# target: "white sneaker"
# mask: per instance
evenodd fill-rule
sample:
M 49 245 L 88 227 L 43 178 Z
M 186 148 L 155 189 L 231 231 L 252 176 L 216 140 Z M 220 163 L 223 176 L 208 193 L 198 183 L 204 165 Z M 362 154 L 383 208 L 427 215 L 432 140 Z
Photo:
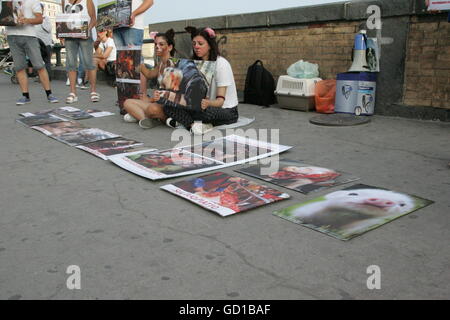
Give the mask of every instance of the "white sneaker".
M 131 115 L 127 113 L 128 114 L 125 114 L 123 118 L 124 122 L 131 123 L 135 123 L 139 121 Z
M 83 84 L 83 80 L 80 78 L 77 79 L 77 84 L 79 85 Z
M 66 81 L 66 86 L 70 86 L 70 81 L 68 77 Z
M 166 121 L 166 125 L 169 127 L 173 128 L 177 128 L 180 124 L 172 118 L 167 118 Z
M 211 124 L 205 124 L 201 122 L 194 122 L 191 127 L 191 132 L 195 135 L 202 135 L 212 130 L 213 129 L 213 125 Z

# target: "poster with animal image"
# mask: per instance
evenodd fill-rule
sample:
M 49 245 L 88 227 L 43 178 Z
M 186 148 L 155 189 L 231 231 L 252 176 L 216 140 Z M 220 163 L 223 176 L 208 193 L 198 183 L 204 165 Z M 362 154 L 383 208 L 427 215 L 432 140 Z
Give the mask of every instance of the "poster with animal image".
M 61 107 L 54 109 L 48 109 L 39 111 L 27 112 L 19 113 L 20 116 L 24 117 L 28 117 L 47 114 L 51 114 L 60 115 L 73 120 L 77 120 L 86 119 L 94 117 L 102 117 L 112 115 L 114 115 L 114 113 L 106 111 L 103 111 L 95 109 L 82 110 L 74 107 L 66 106 L 65 107 Z M 67 120 L 69 119 L 64 119 Z
M 19 18 L 24 16 L 23 15 L 22 8 L 23 1 L 3 0 L 1 0 L 0 9 L 0 26 L 16 26 Z
M 72 13 L 61 13 L 56 15 L 55 21 L 56 25 L 56 38 L 87 38 L 89 35 L 88 27 L 90 18 L 87 14 Z
M 57 135 L 53 134 L 48 137 L 53 138 L 61 142 L 72 146 L 108 139 L 115 138 L 119 137 L 119 135 L 112 133 L 96 128 L 88 128 L 77 131 L 62 133 Z
M 211 170 L 213 170 L 220 167 L 220 163 L 180 149 L 168 149 L 170 150 L 157 151 L 150 151 L 146 150 L 126 155 L 110 156 L 109 160 L 121 167 L 133 173 L 152 180 L 166 179 L 172 177 Z
M 76 132 L 86 128 L 83 126 L 78 122 L 74 121 L 65 121 L 63 122 L 59 122 L 36 126 L 32 126 L 31 128 L 41 132 L 48 136 L 49 136 L 56 135 L 54 136 L 61 135 L 67 133 Z
M 164 179 L 210 171 L 268 157 L 286 151 L 292 147 L 280 145 L 234 135 L 230 135 L 213 141 L 186 146 L 182 145 L 176 148 L 148 153 L 144 151 L 133 154 L 110 156 L 109 160 L 122 168 L 141 176 L 153 180 Z
M 170 106 L 188 108 L 201 111 L 201 101 L 207 97 L 213 79 L 216 61 L 198 61 L 186 59 L 170 59 L 170 65 L 165 67 L 159 81 L 160 87 L 158 91 L 160 96 L 158 103 L 172 105 Z
M 120 27 L 126 27 L 130 25 L 130 21 L 132 10 L 132 0 L 98 0 L 97 5 L 97 30 L 102 30 L 115 28 Z
M 108 160 L 108 156 L 133 152 L 138 151 L 135 147 L 142 146 L 143 143 L 131 139 L 121 138 L 111 139 L 93 142 L 81 145 L 75 147 L 85 151 L 86 151 L 104 160 Z
M 261 165 L 260 164 L 241 169 L 235 170 L 235 171 L 254 177 L 261 179 L 265 181 L 307 194 L 311 192 L 333 187 L 358 180 L 359 178 L 343 172 L 332 169 L 305 164 L 298 161 L 294 161 L 285 159 L 279 161 L 279 165 L 275 167 L 269 167 Z
M 121 110 L 123 110 L 125 100 L 130 99 L 139 99 L 140 97 L 140 80 L 118 79 L 116 82 L 117 91 L 119 108 Z
M 46 114 L 35 115 L 27 117 L 16 119 L 16 121 L 25 125 L 29 127 L 35 126 L 52 123 L 67 121 L 68 119 L 55 115 L 46 113 Z
M 320 197 L 274 212 L 275 215 L 293 222 L 324 233 L 341 240 L 348 240 L 378 227 L 395 219 L 434 203 L 432 201 L 415 196 L 384 189 L 361 184 L 357 184 L 348 188 L 330 193 Z
M 117 47 L 116 72 L 116 81 L 119 81 L 121 79 L 129 79 L 140 80 L 140 74 L 141 52 L 142 46 L 131 46 L 129 47 Z
M 202 207 L 215 212 L 223 216 L 227 216 L 289 198 L 288 194 L 279 191 L 236 176 L 232 176 L 223 172 L 216 172 L 211 174 L 202 176 L 187 180 L 180 181 L 176 183 L 165 185 L 160 188 L 197 204 Z

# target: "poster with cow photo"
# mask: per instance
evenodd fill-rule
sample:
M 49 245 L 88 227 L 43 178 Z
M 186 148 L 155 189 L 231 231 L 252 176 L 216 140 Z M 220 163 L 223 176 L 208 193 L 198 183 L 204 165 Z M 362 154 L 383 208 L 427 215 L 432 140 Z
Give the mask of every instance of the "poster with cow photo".
M 288 194 L 248 180 L 240 177 L 230 175 L 223 172 L 216 172 L 214 173 L 162 186 L 161 189 L 165 190 L 190 201 L 204 208 L 217 213 L 225 217 L 237 213 L 245 211 L 289 198 Z
M 185 59 L 169 59 L 170 65 L 166 66 L 163 71 L 158 92 L 160 96 L 158 103 L 179 107 L 188 108 L 199 111 L 201 110 L 201 101 L 207 97 L 213 78 L 216 61 L 200 61 Z
M 22 2 L 20 1 L 5 0 L 1 0 L 0 11 L 0 26 L 16 26 L 19 18 L 23 16 L 22 7 Z
M 284 159 L 279 161 L 279 165 L 276 167 L 269 167 L 258 164 L 235 171 L 254 177 L 261 179 L 265 181 L 307 194 L 311 192 L 333 187 L 358 180 L 359 178 L 343 172 L 332 169 L 305 164 L 298 161 Z
M 326 234 L 341 240 L 349 240 L 355 237 L 389 222 L 400 217 L 427 206 L 433 203 L 433 201 L 407 194 L 370 186 L 361 184 L 358 184 L 339 191 L 332 192 L 320 197 L 274 212 L 274 214 L 282 218 Z

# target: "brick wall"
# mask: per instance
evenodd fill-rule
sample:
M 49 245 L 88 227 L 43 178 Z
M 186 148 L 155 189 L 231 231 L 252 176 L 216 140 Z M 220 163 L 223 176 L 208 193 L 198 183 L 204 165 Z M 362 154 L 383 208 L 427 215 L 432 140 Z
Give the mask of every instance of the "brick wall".
M 337 73 L 346 72 L 351 65 L 351 52 L 355 35 L 359 22 L 343 22 L 339 23 L 314 24 L 287 29 L 247 31 L 221 32 L 219 37 L 224 35 L 228 38 L 226 44 L 221 48 L 232 66 L 238 90 L 243 91 L 247 69 L 256 59 L 262 60 L 265 66 L 274 76 L 276 81 L 278 76 L 287 74 L 286 69 L 292 64 L 301 59 L 313 63 L 319 64 L 320 77 L 324 79 L 335 79 Z
M 450 23 L 434 16 L 424 16 L 420 17 L 412 17 L 410 27 L 409 37 L 407 47 L 405 73 L 404 97 L 403 104 L 410 106 L 428 106 L 440 108 L 450 109 Z

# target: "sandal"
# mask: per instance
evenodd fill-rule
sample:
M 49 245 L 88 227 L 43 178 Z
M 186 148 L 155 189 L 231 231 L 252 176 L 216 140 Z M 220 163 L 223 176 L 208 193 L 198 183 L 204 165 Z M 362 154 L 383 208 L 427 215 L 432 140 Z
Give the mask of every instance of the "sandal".
M 100 95 L 96 92 L 91 92 L 90 95 L 91 101 L 94 102 L 98 102 L 100 99 Z
M 71 104 L 78 101 L 78 98 L 75 93 L 70 93 L 66 99 L 66 103 Z

